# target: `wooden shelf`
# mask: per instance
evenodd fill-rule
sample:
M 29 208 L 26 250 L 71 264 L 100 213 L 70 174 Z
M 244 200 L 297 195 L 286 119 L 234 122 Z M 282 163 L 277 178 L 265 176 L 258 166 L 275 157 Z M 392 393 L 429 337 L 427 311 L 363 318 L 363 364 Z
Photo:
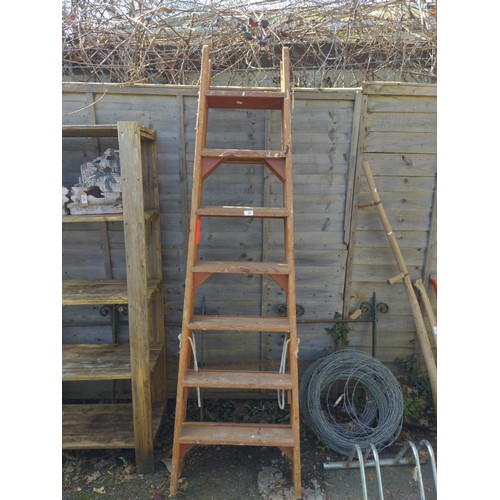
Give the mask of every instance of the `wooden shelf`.
M 102 223 L 101 227 L 92 228 L 101 232 L 103 267 L 106 279 L 78 279 L 62 280 L 62 306 L 128 304 L 128 331 L 130 345 L 63 345 L 62 380 L 66 381 L 131 380 L 132 404 L 63 405 L 63 449 L 134 448 L 136 465 L 138 473 L 152 473 L 154 469 L 154 442 L 166 405 L 166 357 L 164 331 L 164 304 L 162 288 L 162 263 L 159 195 L 157 181 L 156 132 L 133 121 L 119 121 L 111 125 L 68 125 L 62 127 L 62 137 L 83 138 L 116 137 L 120 155 L 123 213 L 62 215 L 63 225 L 78 223 Z M 120 267 L 125 256 L 126 279 L 111 279 L 118 265 L 113 260 L 111 240 L 108 234 L 107 222 L 120 222 L 123 233 L 123 250 L 118 258 Z M 78 238 L 78 232 L 69 231 L 71 237 Z M 115 318 L 111 318 L 110 327 L 116 326 Z M 82 269 L 80 276 L 87 276 Z
M 118 126 L 115 124 L 103 125 L 62 125 L 62 137 L 118 137 Z M 143 140 L 154 141 L 156 138 L 156 133 L 155 131 L 142 126 L 139 127 L 140 137 Z
M 67 450 L 74 449 L 104 449 L 135 448 L 132 404 L 76 404 L 74 405 L 63 405 L 62 418 L 62 448 Z M 152 420 L 153 434 L 155 438 L 161 424 L 165 409 L 165 404 L 153 404 L 152 411 L 153 416 Z
M 105 222 L 118 222 L 123 221 L 123 213 L 115 213 L 113 214 L 99 214 L 77 215 L 62 215 L 62 223 L 68 223 Z
M 283 101 L 285 97 L 284 93 L 278 91 L 238 90 L 212 90 L 205 91 L 206 101 L 209 108 L 242 109 L 262 109 L 277 110 L 283 108 Z
M 295 445 L 293 437 L 291 425 L 281 424 L 282 425 L 266 424 L 240 424 L 209 422 L 211 423 L 199 422 L 185 422 L 182 426 L 179 442 L 183 444 L 212 445 L 234 445 L 257 446 L 278 446 L 291 447 Z
M 108 222 L 123 222 L 123 213 L 116 213 L 114 214 L 99 214 L 77 215 L 62 215 L 62 223 L 85 223 Z M 145 220 L 147 221 L 157 214 L 157 212 L 153 210 L 145 211 Z
M 62 283 L 62 305 L 82 305 L 99 304 L 103 305 L 112 304 L 128 304 L 127 284 L 127 280 L 64 280 Z M 149 280 L 147 293 L 149 301 L 161 284 L 161 280 Z
M 64 344 L 62 350 L 62 381 L 115 380 L 131 380 L 130 344 Z M 150 371 L 153 372 L 162 351 L 162 346 L 150 348 Z
M 220 316 L 194 315 L 187 327 L 191 330 L 226 331 L 251 331 L 282 332 L 290 332 L 290 327 L 288 318 L 248 316 Z
M 224 388 L 235 389 L 292 389 L 293 387 L 290 374 L 282 374 L 275 372 L 268 371 L 220 370 L 203 370 L 199 371 L 187 370 L 184 382 L 186 387 Z

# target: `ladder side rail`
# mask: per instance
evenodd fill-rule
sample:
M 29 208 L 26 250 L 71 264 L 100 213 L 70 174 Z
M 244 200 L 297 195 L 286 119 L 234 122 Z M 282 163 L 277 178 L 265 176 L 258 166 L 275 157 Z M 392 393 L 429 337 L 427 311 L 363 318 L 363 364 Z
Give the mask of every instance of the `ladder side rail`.
M 208 47 L 204 45 L 202 53 L 200 84 L 199 92 L 194 159 L 192 200 L 190 220 L 188 251 L 186 263 L 185 291 L 179 362 L 176 403 L 176 412 L 174 428 L 174 440 L 172 454 L 171 495 L 176 493 L 181 469 L 182 455 L 187 451 L 187 447 L 182 447 L 179 441 L 183 423 L 185 419 L 187 400 L 190 389 L 184 386 L 184 378 L 191 359 L 191 347 L 189 339 L 193 332 L 188 328 L 194 309 L 195 290 L 192 269 L 196 261 L 198 253 L 198 246 L 196 242 L 196 236 L 199 217 L 196 213 L 196 209 L 200 206 L 202 193 L 201 168 L 201 149 L 205 147 L 208 115 L 208 108 L 205 95 L 206 90 L 210 87 L 210 63 L 208 51 Z
M 291 113 L 290 68 L 289 48 L 283 46 L 281 68 L 281 89 L 285 96 L 283 101 L 282 120 L 282 148 L 286 152 L 285 163 L 285 176 L 283 189 L 284 199 L 284 206 L 288 214 L 284 222 L 285 252 L 285 260 L 289 268 L 287 299 L 287 311 L 290 328 L 290 339 L 288 356 L 292 384 L 290 412 L 290 419 L 295 445 L 293 449 L 293 473 L 296 497 L 300 498 L 301 494 L 300 449 L 300 423 L 298 369 L 297 361 L 299 348 L 296 321 L 296 286 L 294 244 L 293 191 L 293 179 Z

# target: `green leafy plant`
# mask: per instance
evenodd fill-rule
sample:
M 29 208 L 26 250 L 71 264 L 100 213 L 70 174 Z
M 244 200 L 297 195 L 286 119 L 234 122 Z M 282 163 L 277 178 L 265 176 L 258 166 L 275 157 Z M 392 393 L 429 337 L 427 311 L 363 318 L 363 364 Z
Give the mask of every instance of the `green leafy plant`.
M 414 424 L 417 423 L 421 424 L 426 423 L 426 410 L 429 406 L 432 395 L 430 383 L 427 377 L 415 375 L 416 369 L 416 365 L 417 359 L 413 356 L 409 356 L 405 359 L 397 358 L 393 361 L 400 372 L 398 378 L 402 388 L 404 403 L 403 418 L 406 423 Z
M 349 333 L 349 329 L 346 322 L 338 321 L 333 324 L 331 328 L 325 328 L 325 332 L 331 337 L 333 350 L 336 351 L 344 349 L 349 345 L 348 335 Z M 335 312 L 333 319 L 338 320 L 342 318 L 342 316 L 339 312 Z

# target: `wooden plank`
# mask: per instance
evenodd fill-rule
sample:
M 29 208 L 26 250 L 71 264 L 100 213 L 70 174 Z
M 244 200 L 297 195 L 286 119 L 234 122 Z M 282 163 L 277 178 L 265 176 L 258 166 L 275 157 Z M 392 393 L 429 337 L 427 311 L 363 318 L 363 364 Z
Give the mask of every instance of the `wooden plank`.
M 234 206 L 226 206 L 222 207 L 204 207 L 196 209 L 196 215 L 207 217 L 252 217 L 275 218 L 283 218 L 287 217 L 289 213 L 287 209 L 283 208 L 268 207 Z
M 413 153 L 429 154 L 436 153 L 437 149 L 437 140 L 435 132 L 426 132 L 410 133 L 404 132 L 368 132 L 362 147 L 362 152 L 373 153 L 398 153 L 402 154 Z
M 100 304 L 126 304 L 128 300 L 127 291 L 127 285 L 126 280 L 64 280 L 62 284 L 62 305 L 69 305 Z
M 406 152 L 402 153 L 379 153 L 381 152 L 371 153 L 366 152 L 362 157 L 371 164 L 374 172 L 383 174 L 385 176 L 403 176 L 408 177 L 413 176 L 418 177 L 423 176 L 428 177 L 436 175 L 437 165 L 437 156 L 435 152 L 427 154 L 421 152 L 413 153 Z
M 86 222 L 92 223 L 97 222 L 123 222 L 123 213 L 118 214 L 100 214 L 78 215 L 62 215 L 62 223 L 73 223 L 82 224 Z M 154 210 L 146 210 L 144 213 L 144 217 L 147 222 L 153 217 L 158 216 L 158 212 Z
M 198 261 L 193 267 L 193 272 L 198 273 L 216 273 L 239 274 L 263 274 L 270 275 L 274 274 L 285 275 L 289 274 L 289 269 L 288 265 L 284 263 L 262 262 L 242 262 L 236 261 L 232 262 L 228 261 Z
M 417 212 L 429 214 L 429 207 L 431 206 L 433 194 L 432 191 L 422 192 L 384 192 L 384 206 L 385 206 L 390 218 L 392 219 L 394 214 L 413 212 Z M 360 202 L 369 201 L 367 192 L 363 190 L 360 194 L 359 199 Z M 359 211 L 359 216 L 365 213 L 369 215 L 374 209 L 374 207 L 368 207 Z
M 189 330 L 233 331 L 258 331 L 281 332 L 288 332 L 290 328 L 288 318 L 267 317 L 233 316 L 204 316 L 194 315 L 188 325 Z
M 399 245 L 403 248 L 415 248 L 421 250 L 427 246 L 428 236 L 428 230 L 406 230 L 404 226 L 397 231 L 396 236 Z M 372 229 L 374 230 L 367 229 L 369 230 L 359 230 L 357 234 L 357 242 L 358 248 L 381 247 L 387 248 L 387 238 L 385 232 L 382 230 Z
M 437 113 L 408 112 L 410 113 L 400 112 L 397 113 L 370 113 L 366 116 L 365 125 L 367 132 L 399 132 L 422 133 L 433 131 L 435 132 L 437 127 Z
M 406 96 L 410 95 L 419 96 L 424 96 L 437 97 L 437 85 L 435 84 L 416 83 L 394 82 L 363 82 L 363 94 L 380 95 L 401 95 Z
M 114 214 L 100 214 L 78 215 L 62 215 L 62 223 L 83 223 L 90 222 L 88 223 L 101 222 L 123 222 L 123 213 L 116 213 Z
M 383 96 L 369 96 L 369 103 L 367 111 L 369 113 L 380 113 L 384 112 L 401 113 L 437 113 L 437 99 L 433 97 L 416 97 L 401 95 L 385 95 Z
M 62 136 L 65 137 L 118 137 L 118 128 L 116 124 L 100 124 L 98 125 L 62 125 Z M 156 132 L 143 126 L 139 126 L 139 133 L 142 139 L 149 140 L 155 140 L 156 136 Z
M 128 304 L 127 280 L 74 280 L 64 280 L 62 284 L 62 305 L 107 304 Z M 158 280 L 150 280 L 147 285 L 147 295 L 148 301 L 162 283 Z
M 174 95 L 187 95 L 195 97 L 198 91 L 198 86 L 192 85 L 193 86 L 185 85 L 181 86 L 169 85 L 148 84 L 128 86 L 124 86 L 121 84 L 105 83 L 89 82 L 85 83 L 67 82 L 62 82 L 62 89 L 64 93 L 84 93 L 86 92 L 114 94 L 133 95 Z
M 145 472 L 154 470 L 153 450 L 151 383 L 149 367 L 149 348 L 151 340 L 152 314 L 151 306 L 147 291 L 147 287 L 150 270 L 147 234 L 143 214 L 147 206 L 145 196 L 145 176 L 139 127 L 135 122 L 118 121 L 118 132 L 120 147 L 120 158 L 122 177 L 122 192 L 124 211 L 124 235 L 127 259 L 127 270 L 129 337 L 131 356 L 133 411 L 135 447 L 136 458 L 139 470 Z
M 182 429 L 179 441 L 186 444 L 211 445 L 211 444 L 226 445 L 269 446 L 292 446 L 296 445 L 293 437 L 292 430 L 290 425 L 266 424 L 236 424 L 191 422 L 182 424 Z
M 223 370 L 219 371 L 215 370 L 206 370 L 198 371 L 188 370 L 185 379 L 185 385 L 188 387 L 197 387 L 228 388 L 235 389 L 239 388 L 276 389 L 292 389 L 291 379 L 289 374 L 281 374 L 276 372 L 262 371 L 261 372 L 241 370 Z
M 110 125 L 102 124 L 98 125 L 92 124 L 87 125 L 62 125 L 62 137 L 83 137 L 81 136 L 90 137 L 117 137 L 118 133 L 116 124 L 108 124 Z
M 275 91 L 248 90 L 209 90 L 205 91 L 207 103 L 210 108 L 250 109 L 281 109 L 283 104 L 284 93 Z
M 74 405 L 63 405 L 62 418 L 62 446 L 63 450 L 80 449 L 107 449 L 134 448 L 134 440 L 132 404 L 76 404 Z M 155 405 L 152 412 L 152 432 L 156 436 L 160 427 L 164 411 L 163 405 Z
M 283 158 L 287 155 L 282 151 L 276 150 L 256 150 L 234 149 L 213 149 L 203 148 L 200 153 L 202 157 L 224 158 L 225 163 L 229 163 L 244 160 L 249 160 L 249 161 L 265 159 L 266 158 Z
M 316 106 L 305 106 L 299 105 L 299 108 L 294 109 L 294 114 L 292 124 L 292 128 L 294 136 L 314 130 L 316 130 L 322 134 L 326 134 L 334 137 L 337 132 L 343 134 L 348 133 L 352 133 L 353 121 L 353 104 L 355 107 L 355 102 L 347 101 L 349 105 L 345 105 L 339 106 L 337 101 L 325 101 L 323 102 L 318 102 Z
M 308 101 L 321 100 L 350 101 L 355 99 L 355 93 L 361 89 L 359 88 L 319 88 L 315 89 L 298 87 L 293 89 L 294 97 L 295 101 Z
M 354 257 L 354 264 L 362 264 L 375 266 L 380 265 L 388 265 L 394 262 L 394 258 L 388 245 L 384 247 L 358 247 Z M 406 263 L 410 266 L 421 266 L 424 258 L 424 250 L 423 246 L 419 249 L 414 247 L 408 247 L 403 250 Z
M 364 127 L 368 106 L 368 96 L 363 94 L 358 103 L 357 112 L 359 113 L 359 117 L 358 134 L 356 141 L 355 157 L 352 188 L 351 203 L 349 207 L 346 204 L 346 210 L 349 210 L 349 214 L 350 220 L 348 237 L 349 245 L 349 250 L 346 259 L 346 264 L 344 285 L 343 292 L 343 306 L 342 313 L 344 317 L 348 315 L 350 310 L 350 302 L 351 290 L 353 285 L 352 280 L 356 242 L 356 230 L 358 223 L 358 217 L 359 213 L 358 206 L 361 187 L 361 160 L 362 146 L 364 142 L 366 134 Z
M 131 379 L 130 348 L 128 344 L 65 344 L 62 348 L 62 381 L 103 380 L 110 380 Z M 153 346 L 150 350 L 150 370 L 153 371 L 157 361 L 161 348 Z
M 179 175 L 181 199 L 181 213 L 183 242 L 184 256 L 187 257 L 189 233 L 189 218 L 190 212 L 188 182 L 188 174 L 186 154 L 186 146 L 184 97 L 180 95 L 177 98 L 178 128 L 179 128 Z M 177 188 L 176 182 L 166 184 Z
M 101 94 L 105 92 L 109 95 L 114 94 L 119 94 L 135 96 L 136 95 L 141 96 L 145 95 L 152 96 L 175 96 L 179 95 L 194 98 L 197 96 L 199 88 L 197 85 L 174 85 L 152 84 L 135 84 L 132 86 L 123 86 L 122 84 L 89 82 L 84 83 L 72 82 L 62 82 L 62 91 L 67 94 L 74 94 L 91 92 Z M 321 88 L 317 89 L 303 88 L 294 88 L 294 93 L 297 99 L 313 99 L 328 100 L 332 99 L 341 100 L 354 100 L 354 93 L 359 88 Z M 276 87 L 259 87 L 254 90 L 263 91 L 276 91 Z M 218 86 L 214 88 L 222 90 L 240 89 L 240 87 Z
M 356 167 L 356 163 L 359 145 L 358 143 L 361 119 L 361 111 L 363 104 L 362 95 L 359 91 L 356 95 L 354 104 L 351 137 L 351 144 L 348 163 L 348 174 L 344 212 L 344 243 L 348 245 L 352 235 L 352 224 L 353 212 L 356 208 L 354 205 L 354 200 Z

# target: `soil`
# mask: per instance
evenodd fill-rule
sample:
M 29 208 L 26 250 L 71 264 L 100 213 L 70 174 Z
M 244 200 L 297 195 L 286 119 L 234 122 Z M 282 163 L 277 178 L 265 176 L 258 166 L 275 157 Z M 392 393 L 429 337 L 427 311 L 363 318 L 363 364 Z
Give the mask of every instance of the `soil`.
M 294 498 L 290 463 L 278 448 L 222 446 L 197 446 L 186 455 L 176 498 L 198 500 L 285 500 Z M 137 474 L 134 465 L 134 454 L 132 450 L 100 450 L 64 452 L 62 468 L 62 500 L 82 500 L 110 498 L 128 500 L 160 500 L 169 498 L 170 463 L 172 440 L 173 416 L 170 409 L 156 443 L 155 456 L 156 469 L 154 474 L 148 475 Z M 359 469 L 337 470 L 327 470 L 322 466 L 326 462 L 346 461 L 346 457 L 338 455 L 323 444 L 303 424 L 301 430 L 301 469 L 304 500 L 345 500 L 362 498 L 362 493 Z M 385 499 L 409 500 L 420 498 L 415 466 L 381 467 Z M 430 425 L 416 427 L 404 426 L 396 442 L 380 454 L 380 458 L 396 456 L 407 438 L 417 444 L 424 438 L 432 444 L 436 458 L 436 432 Z M 426 498 L 436 498 L 430 462 L 423 457 L 422 471 Z M 366 468 L 366 476 L 369 498 L 377 498 L 377 482 L 374 468 Z M 223 408 L 234 417 L 235 405 L 218 403 L 217 408 Z M 241 408 L 255 408 L 252 401 L 242 401 L 236 404 L 236 409 Z M 268 412 L 261 412 L 260 419 L 267 416 L 269 421 L 276 417 L 272 405 Z M 175 407 L 172 400 L 168 408 Z M 210 413 L 210 407 L 204 413 Z

